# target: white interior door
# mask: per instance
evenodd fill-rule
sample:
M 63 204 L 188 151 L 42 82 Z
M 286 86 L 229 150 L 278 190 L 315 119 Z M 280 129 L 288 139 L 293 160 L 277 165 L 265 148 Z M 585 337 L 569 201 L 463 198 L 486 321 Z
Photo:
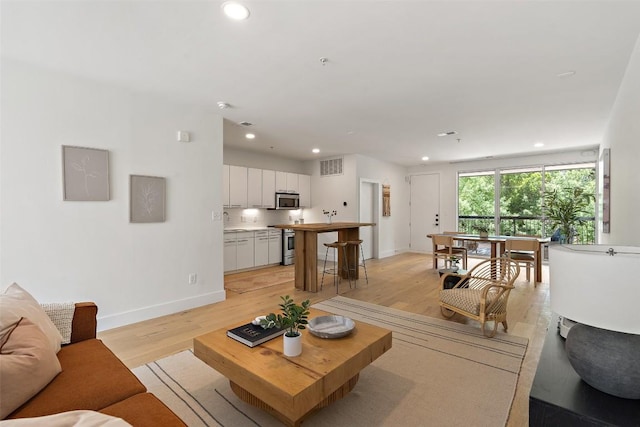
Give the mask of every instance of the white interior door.
M 370 182 L 361 182 L 360 189 L 360 222 L 370 222 L 375 223 L 375 204 L 377 193 L 377 184 Z M 374 238 L 374 227 L 361 227 L 359 233 L 360 237 L 363 241 L 362 248 L 365 259 L 373 258 Z
M 411 201 L 410 214 L 410 247 L 412 251 L 421 252 L 432 252 L 432 246 L 431 239 L 427 239 L 426 234 L 440 233 L 439 198 L 439 174 L 426 174 L 424 175 L 414 175 L 411 177 L 410 194 Z

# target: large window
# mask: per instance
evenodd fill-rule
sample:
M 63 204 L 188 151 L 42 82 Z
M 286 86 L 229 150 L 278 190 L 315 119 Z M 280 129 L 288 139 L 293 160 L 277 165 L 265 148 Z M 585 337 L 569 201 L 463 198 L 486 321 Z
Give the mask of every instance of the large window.
M 528 235 L 551 236 L 555 230 L 550 230 L 545 221 L 544 212 L 544 198 L 545 190 L 581 187 L 587 192 L 596 195 L 595 163 L 583 164 L 502 169 L 486 171 L 458 173 L 458 230 L 463 232 L 476 234 L 486 229 L 490 234 L 511 235 Z M 595 243 L 595 202 L 589 210 L 594 214 L 584 217 L 585 223 L 577 233 L 577 243 Z

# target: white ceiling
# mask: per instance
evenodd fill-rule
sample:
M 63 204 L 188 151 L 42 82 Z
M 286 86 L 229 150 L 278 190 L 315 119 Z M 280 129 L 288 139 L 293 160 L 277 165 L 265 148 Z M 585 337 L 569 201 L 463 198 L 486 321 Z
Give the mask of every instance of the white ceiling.
M 422 163 L 421 156 L 430 156 L 430 162 L 450 161 L 599 145 L 632 50 L 640 33 L 640 1 L 370 1 L 257 0 L 243 2 L 252 10 L 249 20 L 233 23 L 221 14 L 221 1 L 2 1 L 2 55 L 89 78 L 109 82 L 142 91 L 157 92 L 184 102 L 213 105 L 221 100 L 233 106 L 219 111 L 229 125 L 225 131 L 225 145 L 299 159 L 358 153 L 408 166 Z M 245 130 L 234 123 L 249 121 L 257 138 L 251 142 L 243 137 Z M 456 130 L 457 136 L 437 137 L 438 132 Z M 574 70 L 574 77 L 560 79 L 556 74 Z M 321 154 L 312 155 L 313 147 L 321 148 Z M 532 147 L 538 141 L 544 142 L 544 148 Z M 329 59 L 323 66 L 321 56 Z

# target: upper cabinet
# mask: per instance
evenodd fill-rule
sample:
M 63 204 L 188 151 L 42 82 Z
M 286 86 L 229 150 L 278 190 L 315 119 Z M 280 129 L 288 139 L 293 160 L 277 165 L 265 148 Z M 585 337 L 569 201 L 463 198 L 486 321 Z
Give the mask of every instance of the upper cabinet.
M 263 178 L 262 169 L 248 168 L 248 186 L 247 191 L 248 197 L 247 206 L 250 208 L 263 208 L 263 193 L 262 189 L 263 185 Z
M 300 207 L 311 207 L 310 195 L 311 191 L 311 176 L 293 173 L 229 165 L 223 165 L 223 203 L 225 208 L 275 208 L 275 192 L 300 193 Z
M 280 192 L 284 193 L 287 192 L 287 173 L 285 172 L 279 171 L 275 171 L 275 176 L 276 192 Z
M 229 166 L 229 207 L 234 208 L 247 208 L 248 184 L 247 168 L 240 166 Z
M 262 170 L 262 200 L 263 208 L 275 208 L 276 179 L 276 172 L 272 170 Z
M 223 206 L 226 207 L 230 207 L 230 174 L 229 176 L 230 166 L 228 165 L 223 165 Z

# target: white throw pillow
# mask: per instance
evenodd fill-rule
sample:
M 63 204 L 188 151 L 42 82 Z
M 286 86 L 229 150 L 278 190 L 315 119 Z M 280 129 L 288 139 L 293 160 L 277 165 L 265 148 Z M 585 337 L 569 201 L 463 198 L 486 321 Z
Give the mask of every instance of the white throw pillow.
M 78 427 L 131 427 L 131 425 L 122 419 L 93 411 L 85 410 L 76 410 L 47 416 L 0 421 L 1 427 L 40 427 L 44 426 L 51 427 L 67 427 L 71 426 Z
M 0 294 L 0 346 L 5 342 L 9 333 L 15 325 L 24 317 L 29 319 L 40 328 L 47 338 L 52 349 L 56 353 L 60 350 L 61 346 L 62 338 L 61 334 L 43 309 L 39 304 L 30 294 L 14 282 Z

